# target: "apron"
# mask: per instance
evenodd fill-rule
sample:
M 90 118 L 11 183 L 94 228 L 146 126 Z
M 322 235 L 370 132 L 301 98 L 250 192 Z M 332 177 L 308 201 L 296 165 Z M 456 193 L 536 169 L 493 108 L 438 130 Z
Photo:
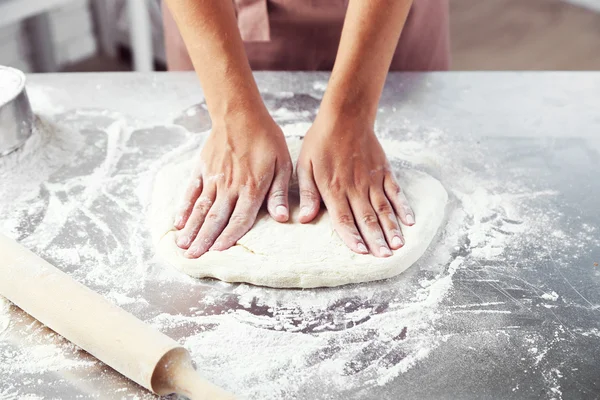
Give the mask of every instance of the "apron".
M 334 64 L 341 35 L 348 0 L 234 0 L 238 24 L 252 70 L 332 70 Z M 425 71 L 448 70 L 450 62 L 449 37 L 449 13 L 448 0 L 414 0 L 391 63 L 390 71 Z M 167 7 L 163 3 L 163 14 L 167 63 L 169 70 L 193 70 L 193 66 L 174 20 Z

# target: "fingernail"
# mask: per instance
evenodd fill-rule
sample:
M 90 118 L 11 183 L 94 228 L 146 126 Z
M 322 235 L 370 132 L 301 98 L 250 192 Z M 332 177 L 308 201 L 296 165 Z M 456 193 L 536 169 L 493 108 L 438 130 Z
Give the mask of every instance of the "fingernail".
M 305 216 L 309 215 L 310 211 L 311 208 L 308 206 L 302 206 L 300 212 L 300 216 Z
M 280 205 L 275 208 L 275 212 L 277 216 L 280 216 L 284 217 L 288 216 L 288 211 L 287 207 L 283 206 L 284 205 Z
M 382 256 L 391 256 L 392 254 L 391 250 L 387 247 L 383 246 L 380 247 L 380 252 Z
M 397 236 L 394 236 L 392 239 L 392 245 L 397 248 L 402 246 L 404 243 L 401 237 Z
M 363 243 L 358 243 L 357 246 L 357 250 L 362 253 L 368 253 L 368 251 L 366 247 Z
M 180 226 L 183 221 L 183 215 L 182 217 L 181 215 L 177 217 L 174 226 L 175 224 L 175 228 L 176 227 Z
M 190 243 L 190 239 L 188 237 L 184 236 L 177 238 L 176 245 L 177 243 L 178 247 L 183 248 L 187 247 Z
M 406 216 L 406 220 L 408 224 L 408 225 L 412 225 L 415 224 L 415 220 L 412 214 L 407 214 Z

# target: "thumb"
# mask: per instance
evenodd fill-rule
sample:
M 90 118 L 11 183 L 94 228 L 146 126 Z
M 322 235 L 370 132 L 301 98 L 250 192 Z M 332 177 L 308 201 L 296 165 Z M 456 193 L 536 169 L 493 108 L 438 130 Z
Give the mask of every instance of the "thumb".
M 271 216 L 278 222 L 287 222 L 289 218 L 289 214 L 288 191 L 292 168 L 290 164 L 277 169 L 277 170 L 268 194 L 267 208 Z
M 297 171 L 300 196 L 300 208 L 299 219 L 301 223 L 309 223 L 315 218 L 319 211 L 321 198 L 313 177 L 312 167 L 306 168 L 298 167 Z

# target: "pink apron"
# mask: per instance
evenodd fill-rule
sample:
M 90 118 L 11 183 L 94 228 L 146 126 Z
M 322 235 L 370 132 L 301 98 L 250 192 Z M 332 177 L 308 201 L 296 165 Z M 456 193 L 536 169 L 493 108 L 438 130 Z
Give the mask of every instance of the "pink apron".
M 348 0 L 234 0 L 239 27 L 252 70 L 332 70 L 335 59 Z M 393 58 L 390 71 L 424 71 L 447 70 L 450 62 L 449 41 L 448 0 L 414 0 L 413 4 Z M 167 7 L 163 6 L 166 51 L 169 70 L 192 70 L 193 66 L 176 25 Z

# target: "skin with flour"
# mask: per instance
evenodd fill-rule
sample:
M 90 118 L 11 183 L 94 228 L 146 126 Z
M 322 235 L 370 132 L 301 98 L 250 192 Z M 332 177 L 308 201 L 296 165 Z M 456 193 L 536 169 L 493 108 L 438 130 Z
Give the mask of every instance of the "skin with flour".
M 411 169 L 398 170 L 398 178 L 403 184 L 407 197 L 414 202 L 416 212 L 422 219 L 420 223 L 413 226 L 403 226 L 406 244 L 390 257 L 377 258 L 352 252 L 333 230 L 333 214 L 320 209 L 312 223 L 303 225 L 298 222 L 303 218 L 296 175 L 292 178 L 289 198 L 290 220 L 287 224 L 277 223 L 266 211 L 261 210 L 252 229 L 239 239 L 235 245 L 224 251 L 210 251 L 196 259 L 186 258 L 183 250 L 176 245 L 174 240 L 177 230 L 171 225 L 176 212 L 175 201 L 185 188 L 186 178 L 193 168 L 196 152 L 182 154 L 180 162 L 167 165 L 157 174 L 150 212 L 150 226 L 158 251 L 162 258 L 178 269 L 194 277 L 211 277 L 230 282 L 246 282 L 262 286 L 307 288 L 339 285 L 383 279 L 400 274 L 421 257 L 431 242 L 444 218 L 447 199 L 447 194 L 440 182 L 425 173 Z M 287 143 L 293 159 L 298 159 L 304 141 L 289 136 Z M 283 126 L 285 133 L 294 132 L 295 126 Z
M 290 217 L 288 193 L 292 162 L 281 131 L 266 110 L 251 72 L 236 22 L 234 9 L 231 1 L 216 2 L 205 0 L 166 0 L 178 26 L 203 87 L 213 126 L 213 130 L 196 164 L 194 176 L 185 195 L 185 200 L 175 219 L 175 240 L 187 258 L 197 258 L 210 250 L 223 251 L 234 245 L 253 225 L 262 203 L 266 199 L 268 212 L 275 221 L 286 222 Z M 387 257 L 405 244 L 400 225 L 412 226 L 415 222 L 415 214 L 390 171 L 389 163 L 373 131 L 378 102 L 396 45 L 411 6 L 411 0 L 350 0 L 346 15 L 336 62 L 316 120 L 306 135 L 298 161 L 300 196 L 299 223 L 309 223 L 317 217 L 322 199 L 332 218 L 331 223 L 346 246 L 356 253 Z

